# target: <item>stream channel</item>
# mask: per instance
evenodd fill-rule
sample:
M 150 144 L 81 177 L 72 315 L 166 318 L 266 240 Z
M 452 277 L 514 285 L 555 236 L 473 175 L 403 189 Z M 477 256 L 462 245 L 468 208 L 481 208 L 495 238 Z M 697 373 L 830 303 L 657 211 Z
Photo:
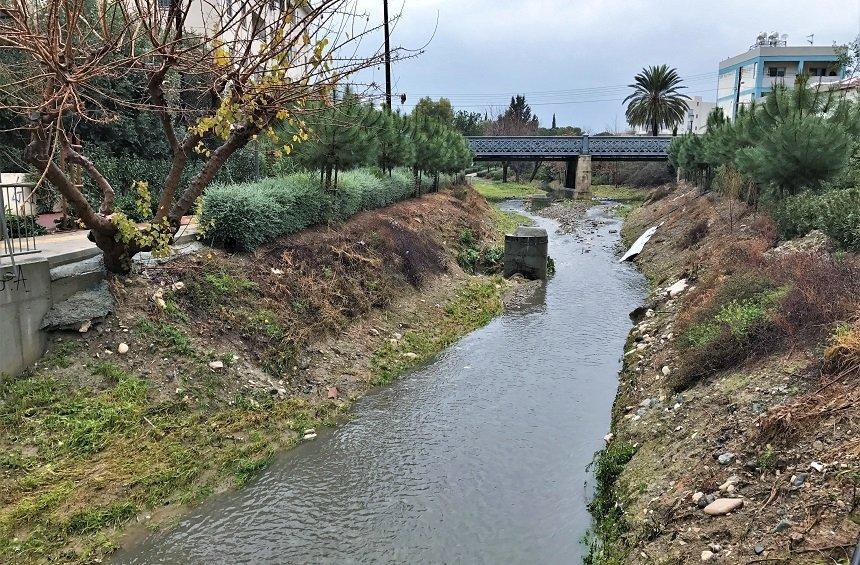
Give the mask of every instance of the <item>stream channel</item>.
M 367 395 L 352 407 L 352 420 L 284 453 L 254 481 L 237 491 L 216 495 L 190 512 L 171 530 L 153 533 L 113 557 L 116 564 L 302 563 L 579 563 L 584 549 L 581 541 L 591 522 L 587 507 L 591 480 L 586 468 L 607 433 L 624 343 L 631 324 L 628 313 L 642 302 L 646 291 L 644 279 L 629 263 L 619 264 L 616 255 L 621 223 L 604 204 L 591 207 L 575 233 L 559 235 L 557 222 L 527 213 L 550 234 L 549 250 L 558 271 L 527 305 L 507 312 L 392 384 Z M 509 201 L 503 207 L 523 213 L 522 202 Z

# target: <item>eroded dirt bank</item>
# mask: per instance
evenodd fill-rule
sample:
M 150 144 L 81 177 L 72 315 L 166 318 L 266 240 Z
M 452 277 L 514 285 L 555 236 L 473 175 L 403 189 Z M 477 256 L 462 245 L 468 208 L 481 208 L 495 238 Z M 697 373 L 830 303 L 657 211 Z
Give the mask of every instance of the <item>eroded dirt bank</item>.
M 625 352 L 611 434 L 594 464 L 598 484 L 591 509 L 595 519 L 589 563 L 847 563 L 860 534 L 857 486 L 860 479 L 860 330 L 857 325 L 859 276 L 857 257 L 831 251 L 821 235 L 779 244 L 771 220 L 750 208 L 693 190 L 665 188 L 627 219 L 623 235 L 628 245 L 649 226 L 661 225 L 636 261 L 653 285 L 648 302 L 636 315 Z
M 357 397 L 426 359 L 466 333 L 488 322 L 502 307 L 503 294 L 510 284 L 499 278 L 465 274 L 455 263 L 466 229 L 478 243 L 492 244 L 512 222 L 471 190 L 434 194 L 354 217 L 343 225 L 317 228 L 290 236 L 245 257 L 207 249 L 111 282 L 117 313 L 85 334 L 57 335 L 44 359 L 26 375 L 3 382 L 0 411 L 0 562 L 96 562 L 113 550 L 129 524 L 148 530 L 169 525 L 184 509 L 212 493 L 243 484 L 270 462 L 275 451 L 315 437 L 315 428 L 335 423 Z

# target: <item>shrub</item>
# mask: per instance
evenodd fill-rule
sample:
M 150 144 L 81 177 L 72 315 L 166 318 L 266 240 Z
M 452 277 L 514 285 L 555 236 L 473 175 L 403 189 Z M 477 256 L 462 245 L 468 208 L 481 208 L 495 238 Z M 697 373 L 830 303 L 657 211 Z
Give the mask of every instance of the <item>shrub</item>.
M 805 235 L 815 229 L 820 230 L 833 239 L 840 248 L 847 250 L 860 251 L 860 187 L 836 189 L 817 194 L 808 191 L 788 198 L 773 207 L 772 213 L 782 237 L 787 239 Z
M 277 178 L 268 178 L 257 182 L 232 185 L 219 185 L 209 188 L 204 196 L 200 224 L 205 240 L 231 250 L 248 251 L 277 238 L 329 220 L 342 220 L 362 210 L 383 207 L 404 199 L 413 194 L 414 189 L 411 174 L 397 169 L 389 176 L 383 176 L 365 169 L 340 173 L 337 192 L 325 192 L 315 174 L 299 173 Z
M 14 238 L 27 237 L 46 234 L 47 230 L 36 221 L 36 217 L 32 215 L 19 215 L 11 213 L 8 209 L 5 212 L 5 217 L 6 229 L 8 236 Z
M 677 389 L 687 388 L 701 378 L 736 365 L 748 358 L 775 352 L 792 343 L 808 343 L 823 339 L 836 322 L 850 318 L 860 303 L 860 266 L 854 261 L 838 261 L 826 254 L 795 252 L 767 260 L 747 259 L 746 266 L 736 265 L 737 273 L 717 282 L 715 288 L 707 289 L 708 284 L 699 283 L 699 289 L 687 296 L 688 310 L 678 321 L 679 348 L 683 361 L 671 384 Z

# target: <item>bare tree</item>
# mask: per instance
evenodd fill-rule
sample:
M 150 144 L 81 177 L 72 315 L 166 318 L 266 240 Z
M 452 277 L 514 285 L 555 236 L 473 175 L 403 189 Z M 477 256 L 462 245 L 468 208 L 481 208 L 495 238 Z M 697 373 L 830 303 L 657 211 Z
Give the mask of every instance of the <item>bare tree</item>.
M 247 0 L 241 3 L 212 0 L 11 0 L 0 19 L 0 48 L 9 55 L 1 64 L 0 109 L 25 118 L 28 141 L 23 160 L 37 170 L 40 182 L 50 182 L 75 208 L 103 254 L 109 271 L 126 272 L 137 251 L 164 252 L 179 228 L 180 222 L 231 155 L 261 134 L 270 136 L 287 154 L 309 134 L 302 118 L 314 107 L 330 103 L 332 90 L 352 73 L 383 61 L 381 49 L 360 46 L 361 40 L 376 31 L 348 0 Z M 83 150 L 87 141 L 79 139 L 75 128 L 83 122 L 111 123 L 121 107 L 156 114 L 172 154 L 171 168 L 164 179 L 154 219 L 142 229 L 114 208 L 114 187 Z M 101 191 L 101 204 L 96 211 L 64 165 L 77 165 Z M 115 92 L 106 86 L 112 79 L 139 75 L 146 92 L 138 93 Z M 296 135 L 279 141 L 271 126 L 280 120 L 289 122 Z M 186 183 L 181 180 L 195 152 L 204 162 Z

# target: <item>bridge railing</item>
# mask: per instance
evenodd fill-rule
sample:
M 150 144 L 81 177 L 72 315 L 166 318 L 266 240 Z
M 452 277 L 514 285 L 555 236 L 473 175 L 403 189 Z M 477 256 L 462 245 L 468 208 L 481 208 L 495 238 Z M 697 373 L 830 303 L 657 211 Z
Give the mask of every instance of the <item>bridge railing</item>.
M 663 158 L 667 157 L 667 149 L 673 138 L 669 136 L 585 136 L 479 136 L 467 137 L 470 146 L 478 158 L 506 157 L 555 158 L 571 157 L 581 155 L 591 155 L 601 157 L 640 157 Z

